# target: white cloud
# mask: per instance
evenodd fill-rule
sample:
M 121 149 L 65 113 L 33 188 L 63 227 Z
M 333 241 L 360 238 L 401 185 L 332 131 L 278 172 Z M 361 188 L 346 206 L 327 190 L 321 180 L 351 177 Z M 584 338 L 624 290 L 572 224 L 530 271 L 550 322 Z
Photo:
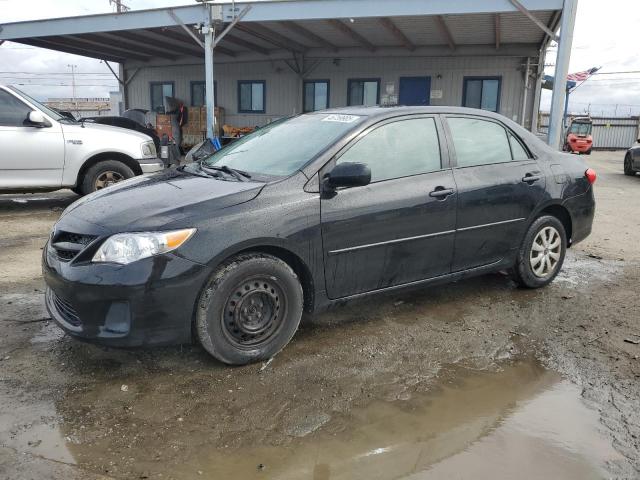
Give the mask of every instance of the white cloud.
M 599 0 L 579 0 L 569 73 L 586 70 L 595 66 L 602 67 L 601 72 L 640 70 L 640 56 L 638 52 L 638 25 L 640 25 L 640 2 L 636 0 L 610 0 L 606 2 Z M 570 95 L 569 112 L 583 113 L 591 104 L 591 113 L 611 115 L 615 113 L 627 115 L 631 113 L 636 115 L 640 114 L 640 74 L 595 75 Z M 551 92 L 543 90 L 542 101 L 542 109 L 549 108 Z M 555 63 L 555 50 L 551 50 L 547 57 L 547 63 Z M 553 75 L 554 67 L 548 67 L 545 73 Z

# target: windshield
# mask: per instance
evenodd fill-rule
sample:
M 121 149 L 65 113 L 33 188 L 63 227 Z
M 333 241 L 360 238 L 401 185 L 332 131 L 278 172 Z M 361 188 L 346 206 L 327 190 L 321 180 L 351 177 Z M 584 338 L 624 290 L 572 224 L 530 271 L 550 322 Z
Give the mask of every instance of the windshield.
M 270 176 L 287 176 L 300 169 L 326 148 L 364 120 L 363 116 L 323 113 L 325 114 L 306 114 L 282 121 L 278 121 L 259 129 L 229 145 L 203 160 L 203 166 L 224 166 L 254 174 Z
M 12 86 L 7 87 L 12 90 L 21 96 L 26 99 L 49 116 L 55 120 L 58 121 L 65 118 L 67 118 L 57 112 L 42 104 L 30 96 L 26 94 L 22 91 Z
M 570 133 L 572 133 L 578 135 L 585 136 L 591 133 L 591 131 L 592 125 L 587 123 L 573 123 L 570 128 Z

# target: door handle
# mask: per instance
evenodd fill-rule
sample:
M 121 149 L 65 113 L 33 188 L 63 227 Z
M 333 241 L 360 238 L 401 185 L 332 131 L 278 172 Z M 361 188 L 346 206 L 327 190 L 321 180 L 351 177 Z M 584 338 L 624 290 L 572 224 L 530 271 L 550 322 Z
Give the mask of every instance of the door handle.
M 540 175 L 529 173 L 528 173 L 522 178 L 522 182 L 524 182 L 530 184 L 540 180 L 543 177 Z
M 429 196 L 432 197 L 442 200 L 446 199 L 446 197 L 455 193 L 454 189 L 450 188 L 446 189 L 443 187 L 439 186 L 429 193 Z

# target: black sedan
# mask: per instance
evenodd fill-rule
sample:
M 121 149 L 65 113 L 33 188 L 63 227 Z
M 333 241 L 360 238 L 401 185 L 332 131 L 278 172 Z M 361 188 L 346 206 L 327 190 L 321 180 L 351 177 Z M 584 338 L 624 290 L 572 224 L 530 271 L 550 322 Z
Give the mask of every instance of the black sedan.
M 640 137 L 636 143 L 626 152 L 624 162 L 624 171 L 625 175 L 631 176 L 635 176 L 640 170 Z
M 68 207 L 54 227 L 43 253 L 43 272 L 48 286 L 46 300 L 51 317 L 72 336 L 117 347 L 188 342 L 197 339 L 209 353 L 227 364 L 241 364 L 270 358 L 288 343 L 298 327 L 302 314 L 377 292 L 431 285 L 509 268 L 516 283 L 533 289 L 550 283 L 561 269 L 566 248 L 590 234 L 594 212 L 593 173 L 578 157 L 554 151 L 520 126 L 502 116 L 474 109 L 435 107 L 342 109 L 302 115 L 264 127 L 201 161 L 149 177 L 138 177 L 87 196 Z

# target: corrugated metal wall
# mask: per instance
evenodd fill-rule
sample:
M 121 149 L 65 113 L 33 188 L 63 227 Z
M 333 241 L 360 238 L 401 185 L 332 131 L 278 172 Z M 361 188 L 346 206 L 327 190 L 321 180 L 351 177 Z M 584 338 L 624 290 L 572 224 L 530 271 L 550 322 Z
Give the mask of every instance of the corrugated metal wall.
M 627 149 L 637 141 L 640 136 L 640 117 L 592 117 L 593 123 L 593 149 Z M 548 114 L 541 114 L 541 131 L 546 132 L 548 127 L 549 119 Z
M 431 91 L 441 91 L 443 97 L 431 99 L 431 105 L 462 105 L 463 77 L 468 76 L 501 76 L 500 113 L 520 123 L 524 86 L 523 64 L 526 58 L 518 57 L 481 56 L 477 57 L 385 57 L 322 59 L 305 78 L 310 79 L 328 79 L 330 83 L 330 107 L 346 106 L 348 78 L 380 78 L 382 95 L 388 84 L 393 84 L 397 95 L 399 84 L 399 78 L 403 76 L 431 76 Z M 225 123 L 241 126 L 263 125 L 277 118 L 300 112 L 302 108 L 302 80 L 281 60 L 270 61 L 220 64 L 215 66 L 215 74 L 217 81 L 217 105 L 225 108 Z M 150 81 L 175 81 L 175 95 L 188 105 L 190 101 L 190 82 L 204 80 L 204 68 L 202 64 L 193 65 L 147 66 L 140 68 L 128 87 L 129 108 L 150 108 Z M 266 114 L 238 114 L 238 80 L 266 80 Z M 534 81 L 530 83 L 527 119 L 531 117 Z M 312 58 L 309 63 L 316 62 Z

